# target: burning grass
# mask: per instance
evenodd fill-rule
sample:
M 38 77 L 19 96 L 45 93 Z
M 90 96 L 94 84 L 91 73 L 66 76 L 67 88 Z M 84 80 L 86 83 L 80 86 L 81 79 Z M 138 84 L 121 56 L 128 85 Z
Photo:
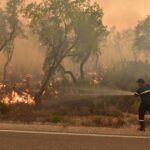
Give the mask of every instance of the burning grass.
M 102 127 L 107 127 L 120 128 L 125 126 L 129 126 L 133 124 L 137 124 L 138 123 L 137 119 L 137 115 L 136 115 L 129 113 L 129 108 L 125 111 L 126 110 L 122 111 L 121 110 L 124 104 L 120 100 L 120 103 L 118 99 L 118 103 L 114 103 L 111 99 L 108 100 L 104 99 L 106 100 L 89 101 L 91 100 L 83 101 L 66 101 L 62 100 L 61 102 L 59 101 L 44 103 L 42 109 L 38 111 L 35 109 L 34 105 L 30 105 L 25 103 L 13 103 L 7 104 L 1 103 L 0 106 L 0 120 L 3 121 L 10 121 L 17 122 L 30 123 L 37 122 L 58 124 L 56 123 L 62 124 L 66 126 L 81 126 Z
M 17 92 L 13 91 L 9 94 L 11 95 L 7 95 L 4 97 L 3 98 L 1 102 L 5 104 L 13 104 L 22 103 L 31 105 L 35 103 L 34 98 L 26 92 L 23 92 L 20 96 Z
M 22 87 L 22 85 L 19 86 L 21 87 L 11 87 L 7 85 L 1 84 L 0 85 L 0 92 L 1 98 L 0 96 L 1 102 L 1 103 L 8 104 L 6 105 L 15 104 L 22 103 L 31 105 L 35 104 L 34 97 L 31 96 L 29 90 Z
M 60 93 L 61 88 L 56 88 L 50 87 L 45 93 L 43 97 L 45 101 L 44 102 L 41 110 L 37 111 L 34 106 L 34 99 L 31 93 L 33 89 L 32 88 L 30 92 L 27 88 L 21 88 L 24 86 L 18 87 L 18 86 L 14 88 L 2 85 L 0 90 L 1 94 L 0 113 L 0 121 L 9 121 L 29 123 L 35 122 L 50 123 L 61 123 L 67 125 L 84 126 L 111 127 L 118 128 L 132 124 L 132 123 L 137 124 L 137 120 L 134 114 L 134 117 L 131 117 L 133 113 L 137 112 L 137 105 L 131 96 L 120 96 L 120 91 L 116 95 L 118 96 L 100 97 L 96 98 L 97 96 L 93 98 L 92 96 L 85 96 L 86 92 L 90 93 L 90 90 L 75 89 L 64 89 L 64 91 Z M 76 94 L 76 97 L 72 96 L 64 97 L 65 90 L 67 90 L 67 93 L 71 93 Z M 94 96 L 100 91 L 93 91 Z M 62 97 L 59 97 L 59 94 L 62 94 Z M 124 93 L 128 95 L 131 93 Z M 129 114 L 128 116 L 124 114 Z

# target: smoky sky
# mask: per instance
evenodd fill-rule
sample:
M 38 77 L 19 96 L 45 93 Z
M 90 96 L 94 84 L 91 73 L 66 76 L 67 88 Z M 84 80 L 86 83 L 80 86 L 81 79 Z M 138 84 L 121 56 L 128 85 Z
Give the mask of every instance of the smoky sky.
M 148 15 L 150 15 L 150 0 L 90 0 L 93 1 L 97 1 L 103 9 L 104 13 L 104 24 L 108 26 L 109 28 L 113 26 L 117 26 L 115 27 L 119 30 L 124 30 L 130 28 L 130 27 L 133 28 L 138 22 L 139 21 L 143 19 Z M 40 0 L 26 0 L 27 2 L 36 1 L 42 1 Z
M 139 21 L 143 19 L 148 15 L 150 15 L 150 0 L 97 0 L 97 1 L 101 6 L 103 8 L 104 14 L 104 23 L 110 27 L 115 25 L 118 30 L 123 30 L 132 27 L 134 27 L 138 22 Z

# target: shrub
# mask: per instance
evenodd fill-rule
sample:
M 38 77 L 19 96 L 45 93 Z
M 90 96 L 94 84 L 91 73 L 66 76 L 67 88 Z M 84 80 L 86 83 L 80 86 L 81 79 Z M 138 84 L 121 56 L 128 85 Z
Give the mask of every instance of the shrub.
M 51 122 L 56 124 L 61 122 L 62 118 L 60 116 L 56 115 L 51 118 Z
M 5 114 L 9 112 L 10 111 L 10 107 L 7 105 L 3 103 L 0 103 L 0 112 L 1 114 Z

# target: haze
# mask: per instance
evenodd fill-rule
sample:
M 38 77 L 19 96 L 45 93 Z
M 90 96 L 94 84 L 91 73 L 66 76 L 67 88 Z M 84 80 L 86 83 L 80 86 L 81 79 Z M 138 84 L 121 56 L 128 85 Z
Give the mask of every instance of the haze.
M 115 26 L 118 31 L 122 31 L 127 29 L 130 28 L 134 28 L 138 22 L 139 21 L 143 19 L 148 15 L 150 14 L 150 0 L 96 0 L 100 5 L 103 9 L 104 15 L 104 24 L 108 26 L 109 29 L 114 26 Z M 22 40 L 17 44 L 16 48 L 15 57 L 13 61 L 16 64 L 20 64 L 21 66 L 25 66 L 28 68 L 32 66 L 30 64 L 37 66 L 37 60 L 42 64 L 41 54 L 35 54 L 38 52 L 38 42 L 33 41 L 33 39 L 31 39 L 26 41 Z M 116 49 L 114 49 L 110 46 L 107 50 L 105 49 L 102 58 L 103 56 L 103 62 L 107 63 L 107 64 L 113 60 L 119 57 L 117 54 Z M 123 55 L 128 56 L 126 55 L 131 56 L 130 52 L 129 54 L 130 49 L 122 51 Z M 29 3 L 33 1 L 42 1 L 40 0 L 24 0 L 28 3 Z M 34 61 L 30 54 L 31 50 L 34 54 L 33 54 L 35 57 Z M 0 66 L 4 66 L 1 63 L 5 61 L 1 61 L 0 65 Z M 25 58 L 29 58 L 27 62 Z M 112 55 L 112 53 L 117 55 Z M 0 57 L 2 60 L 1 56 Z
M 94 0 L 101 4 L 102 9 L 103 7 L 104 15 L 104 22 L 109 28 L 113 26 L 114 26 L 120 31 L 127 29 L 131 27 L 131 28 L 135 26 L 138 22 L 139 21 L 143 19 L 148 15 L 150 14 L 150 0 Z M 25 0 L 28 2 L 34 1 L 32 0 Z M 36 1 L 41 1 L 39 0 L 33 0 Z
M 104 19 L 105 25 L 106 23 L 109 27 L 114 26 L 116 26 L 118 30 L 123 30 L 128 28 L 133 27 L 138 23 L 138 21 L 143 19 L 148 15 L 150 14 L 150 0 L 97 0 L 101 5 L 103 9 L 104 13 Z

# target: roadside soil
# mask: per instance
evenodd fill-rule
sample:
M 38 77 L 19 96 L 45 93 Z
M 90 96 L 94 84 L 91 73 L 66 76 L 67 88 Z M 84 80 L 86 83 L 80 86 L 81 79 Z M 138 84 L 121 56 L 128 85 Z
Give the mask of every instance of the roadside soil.
M 149 126 L 146 130 L 146 132 L 141 132 L 137 131 L 138 126 L 123 127 L 118 129 L 113 128 L 95 127 L 84 127 L 82 126 L 78 127 L 72 126 L 68 126 L 60 124 L 54 125 L 56 124 L 45 124 L 39 123 L 25 124 L 19 123 L 7 122 L 3 122 L 1 123 L 0 124 L 0 130 L 13 130 L 30 131 L 36 131 L 53 132 L 57 132 L 74 133 L 92 134 L 94 134 L 117 135 L 137 136 L 150 136 L 150 130 Z

